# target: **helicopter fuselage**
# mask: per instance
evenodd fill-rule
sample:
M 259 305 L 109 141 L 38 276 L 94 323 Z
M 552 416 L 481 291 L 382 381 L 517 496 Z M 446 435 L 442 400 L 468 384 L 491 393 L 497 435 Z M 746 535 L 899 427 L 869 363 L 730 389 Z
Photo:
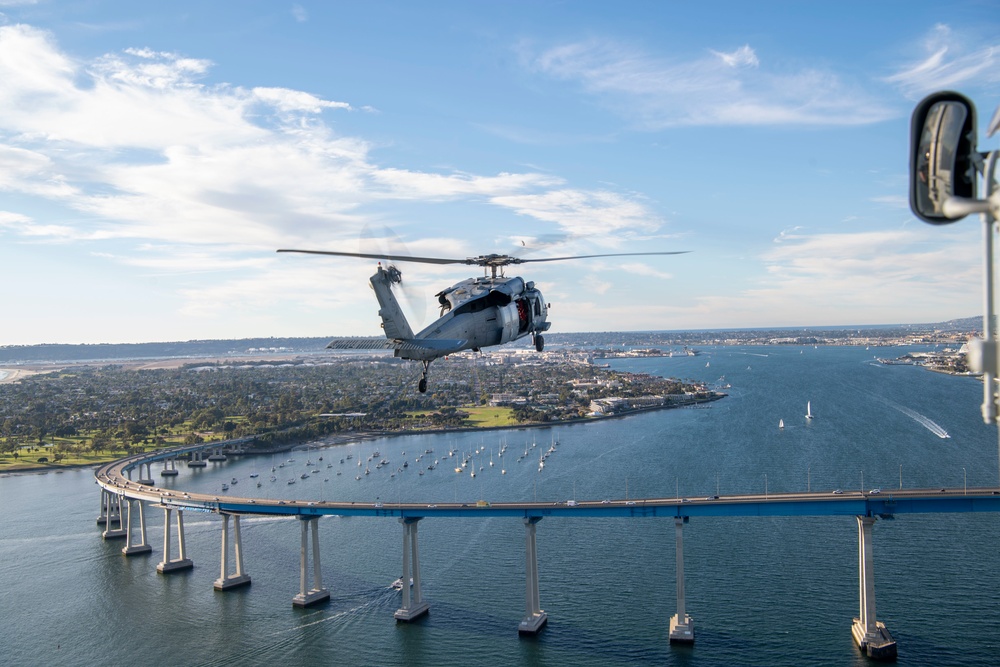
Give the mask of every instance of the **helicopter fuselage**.
M 416 339 L 460 339 L 466 341 L 465 349 L 479 350 L 484 347 L 499 345 L 548 330 L 552 324 L 547 321 L 547 307 L 540 291 L 534 287 L 534 282 L 525 282 L 521 277 L 505 278 L 482 277 L 464 280 L 437 294 L 443 313 L 439 319 L 416 335 Z

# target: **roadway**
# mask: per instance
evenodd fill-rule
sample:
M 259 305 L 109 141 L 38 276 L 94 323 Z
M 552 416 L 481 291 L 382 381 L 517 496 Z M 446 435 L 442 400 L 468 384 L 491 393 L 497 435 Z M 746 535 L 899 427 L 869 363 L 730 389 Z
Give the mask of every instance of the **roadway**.
M 729 495 L 683 498 L 569 500 L 557 502 L 491 502 L 483 500 L 474 503 L 358 502 L 266 499 L 194 493 L 164 489 L 130 480 L 126 472 L 142 464 L 174 457 L 202 446 L 127 457 L 101 466 L 95 472 L 96 482 L 109 492 L 166 506 L 195 511 L 240 514 L 306 516 L 338 515 L 406 518 L 503 516 L 508 517 L 665 517 L 802 516 L 887 516 L 915 513 L 1000 512 L 1000 488 L 951 488 L 805 492 Z

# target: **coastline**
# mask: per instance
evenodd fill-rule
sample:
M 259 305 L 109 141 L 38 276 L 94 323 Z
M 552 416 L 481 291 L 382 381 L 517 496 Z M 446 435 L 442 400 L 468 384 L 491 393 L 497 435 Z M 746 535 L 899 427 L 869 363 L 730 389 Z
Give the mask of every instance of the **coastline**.
M 617 413 L 546 422 L 531 422 L 515 425 L 474 427 L 450 427 L 431 429 L 388 431 L 367 431 L 329 436 L 322 441 L 324 447 L 339 446 L 355 442 L 384 437 L 481 431 L 490 431 L 546 428 L 630 417 L 638 414 L 668 409 L 695 408 L 725 398 L 728 394 L 716 392 L 707 398 L 694 400 L 689 403 L 653 406 L 627 409 Z M 122 457 L 110 457 L 103 461 L 74 464 L 32 464 L 22 467 L 0 470 L 0 478 L 22 474 L 39 474 L 89 468 L 95 468 Z M 241 456 L 258 456 L 286 452 L 299 448 L 308 449 L 312 448 L 312 442 L 294 442 L 267 449 L 246 448 Z M 244 438 L 221 441 L 208 445 L 223 447 Z

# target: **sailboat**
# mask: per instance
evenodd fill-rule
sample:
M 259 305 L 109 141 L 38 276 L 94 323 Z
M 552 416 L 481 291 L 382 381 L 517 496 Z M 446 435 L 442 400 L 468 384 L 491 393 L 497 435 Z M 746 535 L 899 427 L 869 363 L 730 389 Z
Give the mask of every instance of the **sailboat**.
M 805 416 L 806 419 L 813 419 L 814 417 L 812 413 L 811 412 L 811 401 L 807 401 L 807 412 Z
M 779 429 L 784 429 L 785 425 L 784 424 L 783 419 L 779 419 L 779 426 L 778 424 Z

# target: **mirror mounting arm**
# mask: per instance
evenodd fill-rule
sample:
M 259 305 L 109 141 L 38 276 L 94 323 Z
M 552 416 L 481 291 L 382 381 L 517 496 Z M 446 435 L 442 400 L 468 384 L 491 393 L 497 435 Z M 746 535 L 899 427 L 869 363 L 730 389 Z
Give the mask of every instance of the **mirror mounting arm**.
M 987 424 L 995 423 L 1000 415 L 1000 402 L 997 395 L 996 381 L 1000 374 L 1000 358 L 998 354 L 994 264 L 994 240 L 1000 204 L 1000 191 L 995 180 L 996 165 L 1000 151 L 993 151 L 988 154 L 983 172 L 985 201 L 973 200 L 952 203 L 951 198 L 944 202 L 946 210 L 953 206 L 976 208 L 983 220 L 984 257 L 984 298 L 983 339 L 971 339 L 969 343 L 967 359 L 970 369 L 983 374 L 984 397 L 982 407 L 983 420 Z
M 942 212 L 948 218 L 960 219 L 970 214 L 991 212 L 996 218 L 996 202 L 952 196 L 945 199 L 942 205 Z M 994 197 L 992 199 L 996 200 L 998 198 Z

